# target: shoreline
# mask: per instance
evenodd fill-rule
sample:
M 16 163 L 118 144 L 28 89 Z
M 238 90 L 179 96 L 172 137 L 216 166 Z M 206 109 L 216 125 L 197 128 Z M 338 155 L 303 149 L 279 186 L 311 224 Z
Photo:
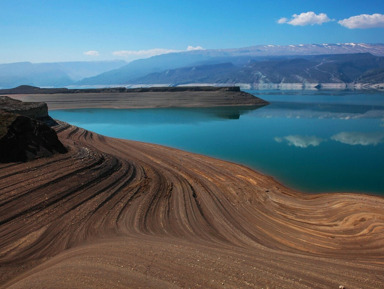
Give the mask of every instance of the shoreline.
M 377 83 L 373 84 L 365 83 L 192 83 L 190 84 L 182 84 L 184 85 L 174 86 L 180 88 L 197 87 L 195 86 L 204 87 L 215 87 L 219 88 L 226 87 L 239 87 L 243 90 L 261 90 L 259 91 L 268 90 L 307 90 L 311 91 L 334 90 L 360 90 L 365 91 L 369 90 L 380 91 L 384 91 L 384 83 Z M 98 89 L 107 87 L 110 88 L 126 87 L 128 89 L 148 88 L 155 87 L 172 87 L 174 84 L 165 83 L 163 84 L 125 84 L 103 85 L 90 85 L 75 87 L 77 86 L 68 86 L 69 89 Z
M 336 288 L 340 285 L 347 287 L 381 288 L 384 281 L 375 277 L 384 274 L 384 197 L 349 193 L 304 194 L 288 188 L 274 179 L 242 165 L 154 144 L 105 137 L 61 122 L 56 128 L 59 138 L 69 149 L 69 153 L 26 163 L 0 164 L 0 186 L 4 204 L 1 208 L 0 283 L 6 287 L 29 288 L 43 284 L 47 287 L 96 287 L 131 288 L 143 286 L 147 288 L 180 288 L 201 286 L 208 288 L 226 286 L 239 288 L 271 286 L 289 288 L 323 287 Z
M 171 146 L 171 145 L 162 144 L 126 138 L 117 137 L 109 136 L 105 136 L 105 137 L 117 139 L 123 141 L 135 142 L 145 144 L 150 144 L 155 146 L 159 146 L 191 154 L 194 154 L 209 158 L 215 159 L 232 164 L 236 165 L 243 166 L 248 169 L 252 170 L 259 174 L 271 179 L 276 183 L 290 190 L 297 192 L 301 194 L 316 195 L 339 194 L 349 194 L 375 197 L 384 198 L 384 192 L 362 191 L 344 190 L 322 191 L 307 191 L 302 188 L 295 188 L 295 184 L 290 184 L 280 179 L 276 176 L 260 169 L 249 164 L 237 161 L 227 159 L 185 149 Z M 119 108 L 110 108 L 99 107 L 95 108 L 78 108 L 81 109 L 121 109 Z M 150 109 L 154 107 L 149 107 L 147 108 L 127 108 L 130 109 Z M 65 110 L 70 108 L 64 108 L 62 109 L 56 109 L 59 110 Z M 201 108 L 213 108 L 211 107 L 198 107 Z M 185 108 L 196 108 L 194 107 L 182 107 Z M 94 131 L 91 133 L 100 134 Z M 173 108 L 171 107 L 161 107 L 164 108 Z M 61 120 L 55 119 L 56 122 Z

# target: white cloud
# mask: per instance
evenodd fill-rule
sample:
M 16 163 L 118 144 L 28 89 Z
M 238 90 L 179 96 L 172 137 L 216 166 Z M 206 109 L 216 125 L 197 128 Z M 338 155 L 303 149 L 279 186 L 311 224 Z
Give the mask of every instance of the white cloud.
M 178 52 L 178 50 L 164 49 L 158 48 L 154 48 L 156 49 L 142 50 L 125 50 L 117 51 L 113 52 L 113 55 L 118 56 L 124 57 L 137 56 L 144 57 L 142 58 L 149 57 L 164 54 L 175 52 Z
M 331 21 L 331 19 L 324 13 L 317 14 L 311 11 L 303 13 L 292 15 L 292 19 L 290 20 L 284 17 L 285 18 L 280 18 L 277 22 L 277 23 L 282 24 L 289 24 L 295 26 L 300 26 L 313 25 L 317 24 L 320 25 L 327 22 Z
M 310 146 L 314 146 L 315 147 L 320 145 L 320 143 L 324 141 L 324 140 L 315 136 L 309 136 L 291 135 L 287 135 L 289 136 L 279 137 L 274 137 L 275 141 L 279 143 L 286 142 L 288 145 L 302 148 L 306 148 Z
M 283 24 L 288 22 L 288 19 L 284 17 L 282 18 L 281 18 L 277 21 L 279 24 Z
M 100 55 L 99 52 L 94 50 L 89 50 L 91 51 L 87 51 L 83 53 L 84 55 L 91 56 L 98 56 Z
M 204 50 L 204 48 L 200 46 L 195 46 L 197 47 L 192 46 L 188 46 L 187 49 L 187 51 L 202 50 Z
M 145 50 L 126 50 L 114 51 L 112 54 L 116 56 L 133 59 L 146 58 L 158 55 L 166 54 L 171 53 L 187 51 L 199 50 L 203 50 L 205 49 L 200 46 L 196 46 L 196 47 L 192 46 L 188 46 L 185 50 L 165 49 L 161 48 L 157 48 Z
M 384 138 L 384 133 L 382 132 L 371 132 L 367 133 L 361 132 L 341 132 L 331 137 L 332 140 L 337 141 L 344 144 L 353 145 L 360 145 L 364 146 L 371 145 L 377 145 L 382 142 L 383 142 Z
M 376 13 L 371 15 L 367 14 L 362 14 L 338 21 L 339 24 L 350 29 L 354 29 L 359 28 L 364 29 L 369 28 L 373 28 L 384 27 L 384 15 Z

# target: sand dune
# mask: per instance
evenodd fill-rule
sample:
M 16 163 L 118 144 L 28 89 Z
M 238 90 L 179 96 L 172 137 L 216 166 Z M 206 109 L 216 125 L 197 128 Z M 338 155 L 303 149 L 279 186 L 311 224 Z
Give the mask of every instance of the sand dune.
M 347 288 L 384 288 L 384 198 L 353 194 L 302 194 L 288 189 L 271 178 L 240 165 L 156 145 L 109 138 L 62 123 L 57 129 L 61 141 L 70 149 L 69 153 L 26 163 L 0 164 L 0 283 L 5 288 L 339 288 L 340 284 Z

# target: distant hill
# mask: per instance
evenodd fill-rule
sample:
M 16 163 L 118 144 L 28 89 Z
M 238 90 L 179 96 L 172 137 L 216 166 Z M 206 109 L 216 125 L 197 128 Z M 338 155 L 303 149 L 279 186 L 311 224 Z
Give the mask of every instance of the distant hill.
M 150 74 L 173 70 L 182 69 L 186 67 L 191 67 L 208 66 L 217 64 L 230 63 L 236 66 L 241 67 L 248 63 L 258 61 L 264 61 L 274 57 L 288 57 L 297 56 L 320 55 L 346 54 L 367 53 L 378 56 L 384 56 L 384 44 L 359 44 L 350 43 L 346 44 L 326 44 L 290 45 L 286 46 L 272 45 L 264 45 L 235 49 L 222 49 L 200 50 L 155 56 L 147 59 L 142 59 L 134 61 L 120 68 L 92 77 L 83 79 L 76 84 L 81 85 L 116 85 L 137 84 L 139 79 Z M 175 83 L 189 82 L 179 80 Z M 221 79 L 220 83 L 224 82 Z
M 134 79 L 132 81 L 133 83 L 148 84 L 168 84 L 177 85 L 195 83 L 233 83 L 236 76 L 240 71 L 240 67 L 236 66 L 231 63 L 218 63 L 220 64 L 199 65 L 168 70 L 159 73 L 155 73 L 149 74 L 143 77 Z
M 114 60 L 112 61 L 93 61 L 65 62 L 61 62 L 57 63 L 64 72 L 68 74 L 70 78 L 74 81 L 78 81 L 84 78 L 95 76 L 108 71 L 119 68 L 127 64 L 127 62 L 120 60 Z
M 130 80 L 146 75 L 150 73 L 159 72 L 167 69 L 171 69 L 190 65 L 194 63 L 199 63 L 205 61 L 209 61 L 211 57 L 198 53 L 192 53 L 186 52 L 184 53 L 173 53 L 156 56 L 146 59 L 141 59 L 133 61 L 122 67 L 101 74 L 93 77 L 83 79 L 76 84 L 79 85 L 105 85 L 124 84 L 129 83 Z
M 35 63 L 25 62 L 5 64 L 0 64 L 0 88 L 9 88 L 21 85 L 45 86 L 60 87 L 72 84 L 77 81 L 83 78 L 99 74 L 106 71 L 120 67 L 127 63 L 123 61 L 102 61 L 100 62 L 70 62 L 48 63 Z
M 247 83 L 251 84 L 260 83 L 330 83 L 351 83 L 355 82 L 376 83 L 384 83 L 384 57 L 375 56 L 368 53 L 361 53 L 359 54 L 323 55 L 316 56 L 272 57 L 267 60 L 253 61 L 241 66 L 236 66 L 231 63 L 226 63 L 207 65 L 193 66 L 164 71 L 159 73 L 153 73 L 141 78 L 134 79 L 133 83 L 150 84 L 169 84 L 176 85 L 192 83 L 209 83 L 226 84 Z
M 73 83 L 73 81 L 66 72 L 62 69 L 55 63 L 38 64 L 34 64 L 27 62 L 19 62 L 21 63 L 0 64 L 0 87 L 7 88 L 17 86 L 23 84 L 41 86 L 60 86 L 67 85 Z

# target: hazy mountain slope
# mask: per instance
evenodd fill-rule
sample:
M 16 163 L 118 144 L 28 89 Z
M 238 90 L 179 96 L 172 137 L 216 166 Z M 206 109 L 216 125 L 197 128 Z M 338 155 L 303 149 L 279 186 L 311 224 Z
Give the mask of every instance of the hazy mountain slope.
M 276 57 L 269 60 L 258 61 L 254 61 L 242 66 L 236 66 L 229 63 L 188 67 L 165 71 L 160 73 L 155 73 L 133 80 L 137 83 L 148 84 L 173 84 L 198 83 L 307 83 L 349 83 L 359 81 L 368 81 L 383 82 L 384 57 L 379 57 L 367 53 L 363 54 L 328 55 L 318 56 Z M 375 75 L 375 72 L 380 72 L 381 76 Z
M 64 73 L 65 72 L 75 81 L 77 81 L 87 77 L 91 77 L 111 70 L 119 68 L 127 64 L 127 62 L 120 60 L 115 60 L 113 61 L 89 61 L 83 62 L 85 61 L 71 62 L 61 62 L 57 64 L 63 69 Z
M 201 65 L 197 66 L 174 69 L 175 70 L 167 70 L 161 73 L 153 73 L 141 78 L 135 79 L 131 81 L 134 83 L 148 83 L 159 84 L 170 83 L 175 84 L 200 83 L 213 82 L 218 83 L 227 82 L 229 76 L 237 73 L 238 69 L 236 66 L 231 63 L 223 63 L 221 64 Z
M 0 87 L 5 88 L 15 87 L 20 85 L 49 86 L 60 87 L 72 84 L 77 80 L 93 75 L 95 75 L 122 66 L 127 63 L 123 61 L 101 61 L 99 62 L 70 62 L 48 63 L 35 63 L 25 62 L 4 64 L 0 64 Z
M 384 81 L 384 68 L 377 68 L 379 69 L 375 69 L 369 70 L 362 74 L 358 80 L 359 82 L 366 83 L 383 83 Z
M 315 83 L 350 83 L 356 81 L 368 70 L 384 67 L 384 57 L 379 57 L 366 53 L 364 54 L 326 55 L 322 56 L 303 56 L 292 59 L 284 59 L 259 62 L 255 62 L 248 66 L 243 68 L 241 73 L 238 74 L 236 81 L 240 82 L 255 83 L 259 82 L 280 83 L 300 83 L 304 82 Z
M 55 63 L 38 64 L 34 64 L 27 62 L 20 62 L 22 63 L 0 64 L 0 87 L 8 88 L 17 86 L 21 84 L 33 85 L 38 86 L 61 86 L 70 84 L 73 82 L 69 76 Z
M 160 72 L 164 70 L 187 66 L 191 65 L 197 62 L 205 61 L 210 59 L 210 56 L 199 54 L 201 53 L 171 53 L 152 57 L 147 59 L 141 59 L 133 61 L 122 67 L 121 68 L 106 72 L 94 77 L 86 78 L 76 84 L 83 85 L 112 84 L 122 84 L 129 83 L 133 79 L 155 72 Z

